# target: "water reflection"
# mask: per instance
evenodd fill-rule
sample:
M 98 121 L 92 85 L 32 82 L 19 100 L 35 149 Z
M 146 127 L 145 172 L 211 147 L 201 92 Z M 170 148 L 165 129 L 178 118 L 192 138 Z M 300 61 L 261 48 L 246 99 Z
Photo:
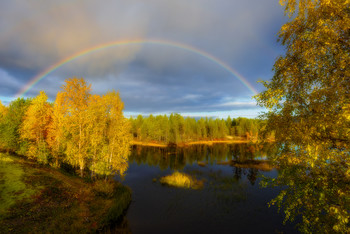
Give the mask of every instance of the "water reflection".
M 162 148 L 138 146 L 134 146 L 130 158 L 130 167 L 127 173 L 125 183 L 131 187 L 136 201 L 127 212 L 132 231 L 141 232 L 147 230 L 160 233 L 168 232 L 175 222 L 178 229 L 172 229 L 173 234 L 181 232 L 186 228 L 192 232 L 231 232 L 233 223 L 239 233 L 265 232 L 270 233 L 282 231 L 289 233 L 295 233 L 294 223 L 299 223 L 300 230 L 307 232 L 349 233 L 350 191 L 349 161 L 350 157 L 343 152 L 337 152 L 337 161 L 322 161 L 312 160 L 314 166 L 310 167 L 310 160 L 301 160 L 300 155 L 289 154 L 284 158 L 279 156 L 278 147 L 271 145 L 260 146 L 247 144 L 215 144 L 211 146 L 202 145 L 180 148 Z M 175 171 L 181 171 L 204 181 L 204 188 L 200 191 L 169 188 L 164 188 L 158 183 L 151 182 L 154 178 L 169 175 Z M 264 181 L 272 187 L 264 189 L 260 188 L 261 180 L 261 175 L 271 178 Z M 271 204 L 278 204 L 282 212 L 278 214 L 275 207 L 268 208 L 266 203 L 272 200 Z M 283 214 L 293 223 L 282 226 Z M 279 170 L 274 170 L 269 161 L 273 161 L 275 166 Z M 156 210 L 150 216 L 149 210 Z
M 265 204 L 278 194 L 279 188 L 269 189 L 260 189 L 261 174 L 272 177 L 276 177 L 277 171 L 266 167 L 267 157 L 276 151 L 273 145 L 260 146 L 247 144 L 215 144 L 210 146 L 204 145 L 198 145 L 180 148 L 162 148 L 139 146 L 134 146 L 129 161 L 130 165 L 123 183 L 131 187 L 133 194 L 133 201 L 128 211 L 127 216 L 132 233 L 258 233 L 274 233 L 278 231 L 290 233 L 296 232 L 291 225 L 282 226 L 283 216 L 274 208 L 269 208 Z M 198 190 L 165 186 L 158 182 L 160 178 L 174 173 L 174 171 L 179 171 L 204 182 L 204 187 Z
M 274 146 L 270 144 L 263 146 L 259 146 L 255 144 L 215 144 L 210 146 L 206 145 L 196 145 L 188 147 L 172 147 L 164 148 L 140 146 L 135 145 L 133 148 L 132 153 L 129 159 L 131 163 L 135 162 L 139 165 L 146 164 L 149 166 L 156 166 L 163 170 L 169 169 L 176 170 L 182 170 L 186 165 L 198 163 L 203 166 L 207 164 L 212 165 L 220 163 L 222 164 L 226 162 L 232 166 L 239 167 L 244 167 L 244 162 L 249 162 L 254 163 L 254 161 L 267 159 L 267 156 L 273 154 L 276 150 Z M 246 173 L 246 170 L 239 168 L 235 174 Z M 247 168 L 251 168 L 253 166 L 247 166 Z M 252 170 L 251 174 L 255 174 Z M 239 163 L 242 166 L 238 166 Z
M 186 165 L 198 164 L 200 166 L 204 167 L 208 165 L 214 165 L 218 164 L 223 165 L 228 165 L 232 166 L 233 175 L 236 180 L 240 180 L 244 174 L 253 186 L 255 184 L 259 170 L 266 171 L 272 170 L 272 166 L 266 161 L 268 155 L 274 154 L 277 150 L 271 143 L 263 146 L 259 146 L 255 144 L 215 144 L 210 146 L 204 145 L 196 145 L 189 147 L 173 147 L 163 148 L 159 147 L 133 146 L 132 154 L 129 159 L 131 163 L 136 162 L 138 165 L 145 164 L 152 166 L 158 167 L 162 170 L 170 169 L 173 170 L 183 170 Z

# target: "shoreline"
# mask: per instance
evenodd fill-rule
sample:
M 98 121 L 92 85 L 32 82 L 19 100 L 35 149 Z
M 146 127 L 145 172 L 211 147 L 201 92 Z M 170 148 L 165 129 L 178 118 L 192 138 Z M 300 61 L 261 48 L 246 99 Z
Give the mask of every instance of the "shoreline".
M 257 143 L 257 140 L 252 141 L 250 140 L 204 140 L 200 141 L 182 142 L 177 144 L 172 144 L 178 147 L 184 147 L 194 145 L 210 145 L 223 143 L 228 144 L 234 144 L 253 143 Z M 150 142 L 138 141 L 132 140 L 131 145 L 149 146 L 152 147 L 161 147 L 165 148 L 169 146 L 169 144 L 167 144 L 160 142 Z

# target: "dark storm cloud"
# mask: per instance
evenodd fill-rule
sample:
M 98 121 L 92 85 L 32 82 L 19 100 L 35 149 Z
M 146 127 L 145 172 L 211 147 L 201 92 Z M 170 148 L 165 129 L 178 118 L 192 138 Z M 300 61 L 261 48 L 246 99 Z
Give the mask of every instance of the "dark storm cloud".
M 123 1 L 39 1 L 33 0 L 25 1 L 0 1 L 0 98 L 11 97 L 37 74 L 61 60 L 75 53 L 96 45 L 118 40 L 158 38 L 187 44 L 219 58 L 241 74 L 259 91 L 264 88 L 255 83 L 261 78 L 268 79 L 272 76 L 271 69 L 276 56 L 282 52 L 280 47 L 276 44 L 276 33 L 285 20 L 282 9 L 276 0 L 213 0 L 173 1 L 154 0 L 144 1 L 139 0 Z M 234 76 L 214 62 L 195 53 L 163 45 L 128 45 L 100 50 L 81 57 L 64 65 L 35 85 L 26 95 L 33 96 L 40 90 L 45 90 L 52 101 L 66 78 L 75 76 L 84 78 L 91 83 L 94 93 L 103 93 L 112 89 L 119 90 L 125 104 L 125 110 L 132 112 L 196 112 L 246 110 L 256 109 L 250 97 L 253 93 Z

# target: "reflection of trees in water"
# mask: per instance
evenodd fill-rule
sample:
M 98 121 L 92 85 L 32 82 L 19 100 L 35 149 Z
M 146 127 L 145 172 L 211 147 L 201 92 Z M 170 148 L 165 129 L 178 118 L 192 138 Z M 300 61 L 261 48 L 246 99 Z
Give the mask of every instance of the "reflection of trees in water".
M 242 179 L 242 175 L 246 176 L 249 181 L 250 181 L 251 185 L 254 185 L 257 178 L 257 177 L 259 170 L 255 168 L 245 168 L 233 167 L 233 171 L 234 177 L 236 180 L 240 180 Z
M 169 168 L 179 170 L 183 169 L 186 164 L 193 164 L 199 162 L 205 162 L 206 164 L 213 165 L 219 162 L 230 160 L 242 161 L 249 160 L 253 160 L 260 157 L 266 157 L 268 153 L 271 154 L 273 146 L 267 145 L 260 149 L 258 145 L 250 144 L 215 144 L 211 146 L 205 145 L 197 145 L 186 147 L 170 147 L 166 148 L 141 146 L 133 146 L 131 155 L 129 161 L 139 164 L 146 164 L 150 166 L 158 166 L 163 170 Z
M 234 178 L 237 180 L 240 180 L 242 176 L 242 168 L 240 168 L 234 167 L 233 170 L 234 174 Z
M 251 185 L 254 185 L 257 178 L 258 173 L 258 169 L 252 168 L 251 169 L 250 167 L 249 172 L 247 176 L 248 180 L 250 181 Z
M 263 158 L 275 152 L 274 145 L 267 145 L 263 147 L 253 144 L 215 144 L 210 146 L 206 145 L 197 145 L 186 147 L 172 147 L 164 148 L 141 146 L 133 146 L 132 153 L 130 157 L 130 162 L 135 162 L 138 164 L 146 164 L 150 166 L 158 166 L 162 171 L 169 168 L 173 170 L 181 170 L 188 164 L 192 165 L 198 162 L 202 162 L 210 165 L 214 165 L 219 162 L 234 160 L 238 162 L 244 162 L 248 160 L 253 160 L 259 158 Z M 257 178 L 257 175 L 259 170 L 255 168 L 245 168 L 233 167 L 233 176 L 238 180 L 242 179 L 242 175 L 246 176 L 252 185 L 254 185 Z

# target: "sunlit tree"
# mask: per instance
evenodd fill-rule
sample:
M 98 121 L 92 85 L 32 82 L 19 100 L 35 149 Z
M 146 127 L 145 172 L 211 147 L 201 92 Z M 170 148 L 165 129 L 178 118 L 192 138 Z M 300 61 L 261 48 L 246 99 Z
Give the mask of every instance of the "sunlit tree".
M 107 137 L 108 142 L 107 145 L 107 156 L 108 168 L 111 172 L 115 172 L 123 176 L 128 167 L 128 159 L 130 152 L 130 144 L 131 140 L 130 127 L 131 127 L 129 121 L 124 117 L 122 112 L 124 105 L 120 98 L 119 93 L 114 92 L 110 92 L 103 96 L 104 102 L 107 107 L 108 120 Z
M 20 130 L 20 135 L 21 139 L 25 139 L 29 140 L 29 147 L 26 155 L 31 158 L 38 160 L 40 162 L 47 164 L 49 157 L 49 152 L 48 147 L 46 141 L 48 133 L 48 128 L 52 119 L 52 107 L 47 101 L 48 98 L 44 91 L 41 91 L 39 95 L 32 100 L 30 105 L 25 113 L 22 124 Z
M 135 121 L 136 130 L 137 140 L 141 140 L 141 128 L 144 120 L 143 119 L 142 115 L 138 115 L 136 120 Z
M 3 137 L 2 134 L 5 123 L 5 118 L 7 114 L 8 110 L 8 108 L 1 103 L 1 100 L 0 102 L 0 148 L 4 149 L 5 147 L 5 145 L 3 141 L 2 140 Z
M 201 139 L 206 139 L 208 135 L 206 124 L 206 121 L 202 118 L 198 120 L 198 121 L 200 136 Z
M 61 158 L 63 155 L 64 133 L 64 123 L 65 107 L 63 104 L 63 94 L 60 92 L 58 92 L 52 109 L 52 120 L 48 127 L 48 133 L 47 142 L 50 148 L 50 151 L 53 157 L 54 163 L 55 166 L 58 167 L 63 159 Z
M 161 129 L 162 140 L 167 143 L 169 142 L 169 137 L 170 131 L 169 120 L 167 116 L 165 115 L 162 116 L 160 127 Z
M 106 139 L 109 110 L 107 110 L 108 107 L 102 98 L 98 95 L 91 95 L 89 102 L 89 106 L 86 113 L 88 117 L 89 123 L 87 127 L 88 132 L 89 150 L 89 155 L 90 163 L 89 167 L 92 175 L 96 174 L 100 174 L 105 175 L 108 170 L 108 166 L 106 158 L 107 158 L 107 139 Z
M 90 89 L 91 85 L 87 85 L 84 79 L 72 78 L 65 81 L 66 83 L 62 87 L 62 103 L 64 111 L 64 122 L 63 122 L 65 134 L 66 154 L 66 159 L 71 165 L 75 166 L 79 166 L 80 170 L 80 175 L 83 176 L 83 172 L 86 165 L 86 161 L 88 157 L 89 143 L 89 125 L 91 121 L 89 120 L 87 112 L 90 98 Z
M 3 149 L 10 151 L 16 152 L 20 154 L 25 154 L 27 150 L 28 142 L 20 139 L 20 127 L 27 109 L 31 102 L 31 99 L 18 98 L 11 102 L 6 112 L 0 125 L 0 139 Z
M 0 102 L 0 121 L 2 122 L 4 118 L 7 113 L 7 107 L 3 105 L 1 101 Z
M 278 58 L 274 66 L 274 76 L 270 82 L 264 82 L 266 90 L 257 96 L 258 103 L 270 111 L 264 115 L 267 120 L 267 131 L 273 131 L 277 141 L 281 142 L 278 157 L 274 159 L 281 169 L 281 174 L 273 184 L 278 185 L 288 185 L 288 189 L 283 191 L 273 202 L 284 206 L 286 218 L 293 220 L 296 216 L 301 215 L 303 221 L 300 227 L 303 232 L 332 232 L 349 233 L 350 189 L 350 159 L 349 155 L 350 137 L 349 130 L 350 126 L 348 109 L 350 101 L 350 0 L 281 0 L 291 21 L 282 26 L 279 36 L 281 42 L 286 48 L 286 53 Z

